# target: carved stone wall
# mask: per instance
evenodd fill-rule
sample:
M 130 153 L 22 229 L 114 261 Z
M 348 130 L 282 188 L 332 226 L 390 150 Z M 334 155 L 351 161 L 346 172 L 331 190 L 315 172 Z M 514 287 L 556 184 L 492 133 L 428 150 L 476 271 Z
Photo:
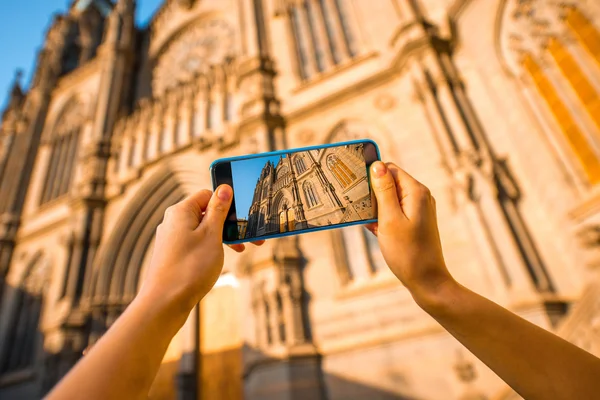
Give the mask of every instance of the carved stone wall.
M 573 59 L 592 89 L 600 89 L 600 66 L 571 22 L 599 28 L 598 5 L 591 0 L 572 2 L 498 0 L 481 2 L 453 1 L 358 0 L 237 0 L 165 1 L 144 31 L 134 25 L 134 0 L 118 0 L 108 12 L 97 0 L 83 11 L 75 8 L 55 19 L 49 30 L 29 92 L 16 85 L 0 126 L 0 269 L 4 287 L 0 304 L 0 364 L 14 308 L 10 301 L 38 250 L 52 259 L 41 312 L 39 362 L 31 369 L 0 375 L 0 398 L 35 398 L 52 386 L 119 316 L 135 296 L 149 262 L 155 228 L 167 206 L 210 184 L 208 167 L 215 158 L 363 138 L 375 139 L 385 160 L 394 161 L 430 187 L 436 199 L 447 265 L 459 281 L 547 329 L 554 329 L 581 346 L 596 353 L 596 304 L 595 273 L 599 216 L 595 184 L 570 145 L 561 123 L 540 92 L 540 76 L 547 76 L 583 138 L 593 137 L 599 127 L 550 52 L 552 48 Z M 274 398 L 422 398 L 426 399 L 511 398 L 502 382 L 423 313 L 386 267 L 376 243 L 360 226 L 273 241 L 240 255 L 227 249 L 224 273 L 212 297 L 195 310 L 169 347 L 150 398 L 198 398 L 210 392 L 217 397 Z M 79 146 L 75 149 L 73 180 L 66 193 L 41 204 L 40 200 L 52 166 L 50 139 L 72 117 L 60 115 L 72 99 L 78 99 Z M 532 74 L 524 70 L 523 56 L 530 52 L 541 69 Z M 553 36 L 565 40 L 564 49 L 546 47 Z M 92 34 L 102 25 L 102 41 Z

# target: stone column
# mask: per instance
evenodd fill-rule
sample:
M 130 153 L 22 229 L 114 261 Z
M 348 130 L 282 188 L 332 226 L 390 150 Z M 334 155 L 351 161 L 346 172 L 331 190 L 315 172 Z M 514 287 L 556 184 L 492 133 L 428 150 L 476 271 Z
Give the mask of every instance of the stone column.
M 264 345 L 260 349 L 264 355 L 261 359 L 248 361 L 245 368 L 248 373 L 244 381 L 245 389 L 245 398 L 250 400 L 259 399 L 322 399 L 324 392 L 320 357 L 311 341 L 309 327 L 305 325 L 309 320 L 303 294 L 304 289 L 301 275 L 303 259 L 298 246 L 298 237 L 287 237 L 276 240 L 273 252 L 273 258 L 268 267 L 261 263 L 260 271 L 251 271 L 252 274 L 260 274 L 261 278 L 276 285 L 268 297 L 270 304 L 269 326 L 273 339 L 270 345 Z M 280 341 L 279 324 L 282 320 L 285 331 L 285 342 Z M 281 299 L 281 309 L 277 307 L 277 296 Z M 257 314 L 257 321 L 261 318 Z
M 137 159 L 138 165 L 141 165 L 148 161 L 149 157 L 148 155 L 150 134 L 149 130 L 151 110 L 151 104 L 147 101 L 140 101 L 140 111 L 138 124 L 134 124 L 135 133 L 137 136 Z
M 178 124 L 180 124 L 181 128 L 178 133 L 179 133 L 179 141 L 180 145 L 184 145 L 189 143 L 192 141 L 193 129 L 194 105 L 194 93 L 193 89 L 190 85 L 186 85 L 183 89 L 183 97 L 181 107 L 181 111 Z
M 207 119 L 208 87 L 204 79 L 206 78 L 200 78 L 200 81 L 196 85 L 196 92 L 194 102 L 195 106 L 193 112 L 192 135 L 193 139 L 198 139 L 204 135 L 206 131 Z

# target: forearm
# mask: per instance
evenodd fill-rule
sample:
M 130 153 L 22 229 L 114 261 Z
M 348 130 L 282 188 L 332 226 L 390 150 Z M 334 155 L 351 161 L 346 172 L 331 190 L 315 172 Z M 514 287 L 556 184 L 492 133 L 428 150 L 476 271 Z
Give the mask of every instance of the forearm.
M 517 316 L 509 311 L 454 282 L 450 282 L 439 287 L 435 295 L 416 295 L 415 300 L 450 333 L 522 396 L 527 399 L 550 399 L 562 400 L 593 398 L 597 393 L 600 374 L 600 360 L 568 342 Z
M 147 293 L 142 293 L 133 302 L 111 328 L 98 342 L 94 347 L 57 386 L 47 398 L 52 399 L 141 399 L 146 397 L 170 341 L 185 321 L 186 316 L 184 312 L 170 309 L 169 302 Z

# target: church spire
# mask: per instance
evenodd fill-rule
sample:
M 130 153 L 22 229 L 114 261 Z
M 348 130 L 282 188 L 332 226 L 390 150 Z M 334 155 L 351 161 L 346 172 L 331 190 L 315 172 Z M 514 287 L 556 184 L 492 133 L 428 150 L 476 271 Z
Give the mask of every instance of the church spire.
M 21 81 L 23 73 L 19 68 L 15 73 L 15 78 L 14 78 L 12 86 L 8 95 L 8 101 L 7 107 L 4 113 L 10 110 L 13 110 L 20 107 L 23 101 L 25 96 L 21 85 Z

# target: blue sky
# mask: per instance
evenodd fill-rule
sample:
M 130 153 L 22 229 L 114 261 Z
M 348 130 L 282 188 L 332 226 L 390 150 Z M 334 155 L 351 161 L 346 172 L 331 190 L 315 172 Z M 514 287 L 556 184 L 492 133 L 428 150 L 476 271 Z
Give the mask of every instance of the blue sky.
M 36 0 L 14 1 L 3 0 L 0 5 L 0 110 L 3 110 L 6 104 L 7 94 L 13 82 L 15 70 L 21 68 L 24 72 L 23 82 L 27 87 L 31 77 L 37 52 L 43 43 L 46 31 L 51 21 L 53 13 L 66 11 L 73 0 Z M 141 25 L 146 22 L 164 0 L 137 0 L 138 8 L 136 18 Z
M 248 215 L 248 211 L 251 205 L 253 198 L 255 186 L 262 170 L 269 160 L 276 166 L 280 157 L 278 154 L 277 156 L 263 157 L 232 162 L 232 170 L 236 211 L 237 219 L 247 219 Z

